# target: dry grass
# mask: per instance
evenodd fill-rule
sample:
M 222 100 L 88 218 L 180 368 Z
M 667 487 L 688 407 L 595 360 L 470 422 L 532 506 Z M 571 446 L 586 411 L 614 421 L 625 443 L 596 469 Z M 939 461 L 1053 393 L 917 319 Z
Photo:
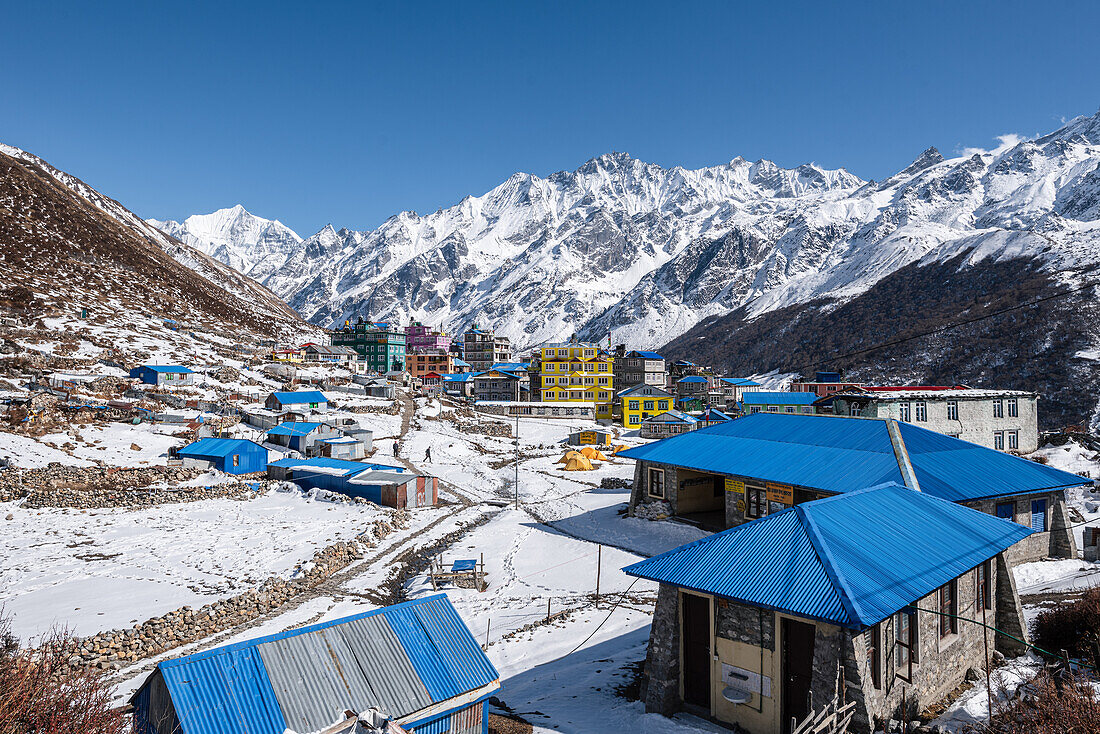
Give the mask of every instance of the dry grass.
M 980 730 L 989 734 L 1084 734 L 1100 731 L 1100 699 L 1090 683 L 1083 679 L 1066 681 L 1059 686 L 1048 674 L 1043 673 L 1026 687 L 1026 693 L 1012 700 L 996 712 L 990 725 Z
M 1068 603 L 1060 604 L 1039 614 L 1033 623 L 1032 634 L 1036 645 L 1054 653 L 1066 650 L 1075 655 L 1089 656 L 1093 641 L 1100 639 L 1100 587 L 1095 587 L 1086 591 L 1078 598 Z

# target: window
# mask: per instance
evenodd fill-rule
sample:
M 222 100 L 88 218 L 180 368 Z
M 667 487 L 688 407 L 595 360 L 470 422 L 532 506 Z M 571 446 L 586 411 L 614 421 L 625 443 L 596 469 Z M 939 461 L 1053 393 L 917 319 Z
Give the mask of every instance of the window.
M 927 403 L 922 401 L 915 403 L 915 420 L 918 422 L 927 422 Z
M 639 410 L 640 402 L 639 400 L 630 400 L 628 403 L 628 409 L 633 411 L 635 410 Z
M 761 407 L 759 406 L 752 406 L 750 410 L 751 413 L 757 413 L 761 412 Z
M 638 425 L 640 422 L 640 417 L 637 415 L 630 415 L 628 421 L 630 425 Z
M 1011 398 L 1007 400 L 1008 408 L 1008 417 L 1018 417 L 1018 402 L 1016 398 Z
M 1003 431 L 999 431 L 993 433 L 994 443 L 994 448 L 997 450 L 1004 450 L 1005 446 L 1005 435 Z
M 997 399 L 992 401 L 993 413 L 993 418 L 1004 418 L 1004 401 L 1001 399 Z
M 947 415 L 947 420 L 958 420 L 958 402 L 955 400 L 949 400 L 946 405 Z
M 988 560 L 975 568 L 975 611 L 980 612 L 991 608 L 990 585 L 990 580 L 991 572 L 990 563 Z
M 939 589 L 940 633 L 941 639 L 957 633 L 957 601 L 957 580 L 953 580 Z
M 240 467 L 240 455 L 235 453 L 232 457 L 232 467 Z
M 649 478 L 648 488 L 649 496 L 663 499 L 665 497 L 664 474 L 664 470 L 651 468 L 649 471 Z
M 546 371 L 548 372 L 552 372 L 556 370 L 556 365 L 552 363 L 546 365 Z
M 608 370 L 608 365 L 605 363 L 600 363 L 598 367 L 598 371 L 603 372 L 607 372 Z
M 1007 448 L 1010 450 L 1017 450 L 1019 447 L 1018 431 L 1014 430 L 1006 432 L 1007 444 Z
M 767 406 L 767 411 L 770 412 L 778 412 L 778 406 L 771 405 L 773 406 Z
M 1015 502 L 1004 502 L 996 504 L 996 516 L 999 518 L 1015 521 Z
M 915 616 L 904 612 L 897 612 L 893 621 L 895 634 L 894 645 L 894 664 L 896 676 L 907 682 L 911 683 L 913 677 L 912 672 L 917 650 L 916 639 L 917 626 Z
M 1046 514 L 1047 503 L 1046 499 L 1038 499 L 1031 502 L 1031 527 L 1033 531 L 1040 532 L 1044 532 L 1048 529 L 1047 524 L 1047 512 Z
M 599 386 L 600 385 L 605 385 L 605 387 L 608 383 L 608 378 L 606 377 L 600 377 L 598 381 Z
M 657 400 L 658 410 L 664 411 L 668 411 L 668 400 Z
M 866 631 L 865 636 L 868 670 L 874 686 L 877 689 L 881 688 L 881 663 L 880 646 L 879 642 L 881 634 L 880 624 L 876 624 Z
M 899 420 L 904 422 L 908 422 L 911 420 L 910 403 L 908 402 L 899 403 Z
M 746 485 L 746 506 L 745 513 L 746 517 L 753 518 L 761 517 L 766 514 L 767 508 L 766 491 L 764 487 Z
M 788 413 L 795 413 L 795 406 L 786 406 L 785 408 L 785 412 Z
M 812 412 L 812 408 L 808 406 L 803 406 L 801 409 L 801 413 L 805 414 L 809 414 Z
M 849 415 L 853 417 L 859 417 L 862 411 L 862 407 L 857 404 L 853 403 L 849 405 Z
M 654 410 L 654 400 L 644 400 L 644 410 L 649 411 Z

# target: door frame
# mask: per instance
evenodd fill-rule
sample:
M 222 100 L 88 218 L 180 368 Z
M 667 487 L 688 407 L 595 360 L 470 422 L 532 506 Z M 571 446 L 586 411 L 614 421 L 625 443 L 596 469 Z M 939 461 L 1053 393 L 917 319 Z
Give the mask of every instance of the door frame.
M 679 696 L 681 703 L 686 709 L 700 711 L 706 710 L 708 716 L 714 716 L 714 669 L 713 660 L 715 652 L 714 625 L 715 601 L 713 596 L 683 589 L 679 589 L 677 599 L 677 618 L 679 629 Z M 707 624 L 708 646 L 707 654 L 708 670 L 708 688 L 707 693 L 709 704 L 705 709 L 695 704 L 690 704 L 685 701 L 685 642 L 683 608 L 685 596 L 694 596 L 707 602 Z
M 807 620 L 780 614 L 777 618 L 777 643 L 776 647 L 779 681 L 779 697 L 777 701 L 777 709 L 779 717 L 779 732 L 788 732 L 789 722 L 787 699 L 787 629 L 789 624 L 800 624 L 810 627 L 813 632 L 813 646 L 810 657 L 811 683 L 812 685 L 813 655 L 816 650 L 818 631 L 816 623 Z

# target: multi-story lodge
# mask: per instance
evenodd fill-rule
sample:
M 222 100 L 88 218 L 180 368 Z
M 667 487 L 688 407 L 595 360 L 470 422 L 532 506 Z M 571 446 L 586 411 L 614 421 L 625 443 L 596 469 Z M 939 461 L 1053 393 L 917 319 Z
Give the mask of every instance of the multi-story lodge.
M 404 328 L 406 339 L 406 352 L 411 354 L 448 353 L 451 347 L 452 337 L 441 331 L 433 331 L 430 327 L 415 321 Z
M 463 340 L 464 344 L 463 357 L 471 366 L 472 371 L 479 372 L 491 369 L 494 364 L 511 362 L 511 347 L 508 337 L 498 336 L 491 330 L 480 329 L 476 324 L 465 333 Z
M 641 384 L 651 385 L 663 388 L 666 384 L 667 379 L 665 361 L 661 355 L 651 351 L 633 351 L 627 352 L 621 344 L 617 349 L 614 358 L 614 383 L 620 389 Z
M 843 381 L 841 373 L 835 372 L 817 371 L 813 380 L 801 379 L 791 382 L 790 391 L 795 392 L 812 392 L 819 398 L 826 397 L 835 393 L 851 389 L 858 389 L 864 387 L 863 383 Z
M 406 368 L 413 379 L 421 379 L 426 375 L 433 372 L 439 375 L 456 373 L 455 364 L 456 358 L 448 352 L 411 352 L 406 355 Z
M 1030 453 L 1038 449 L 1037 393 L 1011 390 L 974 389 L 963 386 L 914 386 L 910 387 L 865 387 L 836 393 L 824 400 L 832 403 L 834 412 L 839 415 L 891 418 L 994 449 L 1022 454 Z
M 393 327 L 389 324 L 368 322 L 361 318 L 353 325 L 348 322 L 332 334 L 332 345 L 350 347 L 358 353 L 367 370 L 383 374 L 393 371 L 402 371 L 406 369 L 406 338 L 404 330 Z
M 538 386 L 541 401 L 552 403 L 594 403 L 597 418 L 611 420 L 615 398 L 614 384 L 613 358 L 600 350 L 595 343 L 572 341 L 546 345 L 541 349 L 537 370 L 532 364 L 532 384 Z

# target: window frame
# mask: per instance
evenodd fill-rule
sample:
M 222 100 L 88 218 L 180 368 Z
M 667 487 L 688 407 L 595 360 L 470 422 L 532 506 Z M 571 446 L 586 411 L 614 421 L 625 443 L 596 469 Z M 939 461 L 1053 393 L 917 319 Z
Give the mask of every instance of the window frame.
M 975 567 L 974 572 L 974 593 L 975 611 L 980 613 L 991 610 L 992 599 L 990 586 L 991 574 L 991 562 L 987 560 Z
M 927 401 L 917 401 L 914 405 L 914 414 L 915 422 L 927 422 Z
M 1004 418 L 1004 400 L 999 398 L 992 401 L 992 409 L 994 418 Z
M 898 402 L 898 408 L 899 420 L 905 422 L 911 422 L 911 403 L 908 401 Z
M 768 515 L 768 503 L 765 486 L 746 484 L 745 489 L 745 517 L 754 519 Z
M 959 420 L 959 406 L 957 400 L 948 400 L 946 403 L 946 412 L 948 420 Z
M 958 633 L 958 584 L 956 578 L 941 586 L 937 592 L 937 599 L 940 615 L 939 634 L 941 641 Z
M 1014 418 L 1019 417 L 1019 413 L 1018 398 L 1009 398 L 1007 401 L 1007 413 L 1008 417 Z
M 653 467 L 649 467 L 647 475 L 647 493 L 649 497 L 663 500 L 667 499 L 667 494 L 665 486 L 665 470 L 660 468 Z M 655 492 L 655 486 L 659 488 L 659 492 Z M 655 482 L 655 477 L 659 480 Z
M 1005 451 L 1005 431 L 995 431 L 993 434 L 993 449 L 1000 451 Z
M 1006 450 L 1019 450 L 1019 431 L 1017 430 L 1005 431 L 1006 443 Z
M 917 661 L 918 641 L 917 637 L 918 629 L 916 614 L 903 611 L 895 612 L 893 623 L 894 631 L 894 666 L 895 676 L 908 683 L 913 683 L 913 669 Z
M 877 690 L 882 689 L 882 679 L 881 670 L 882 666 L 881 645 L 881 623 L 877 623 L 867 630 L 865 642 L 868 668 L 872 681 L 873 687 Z

